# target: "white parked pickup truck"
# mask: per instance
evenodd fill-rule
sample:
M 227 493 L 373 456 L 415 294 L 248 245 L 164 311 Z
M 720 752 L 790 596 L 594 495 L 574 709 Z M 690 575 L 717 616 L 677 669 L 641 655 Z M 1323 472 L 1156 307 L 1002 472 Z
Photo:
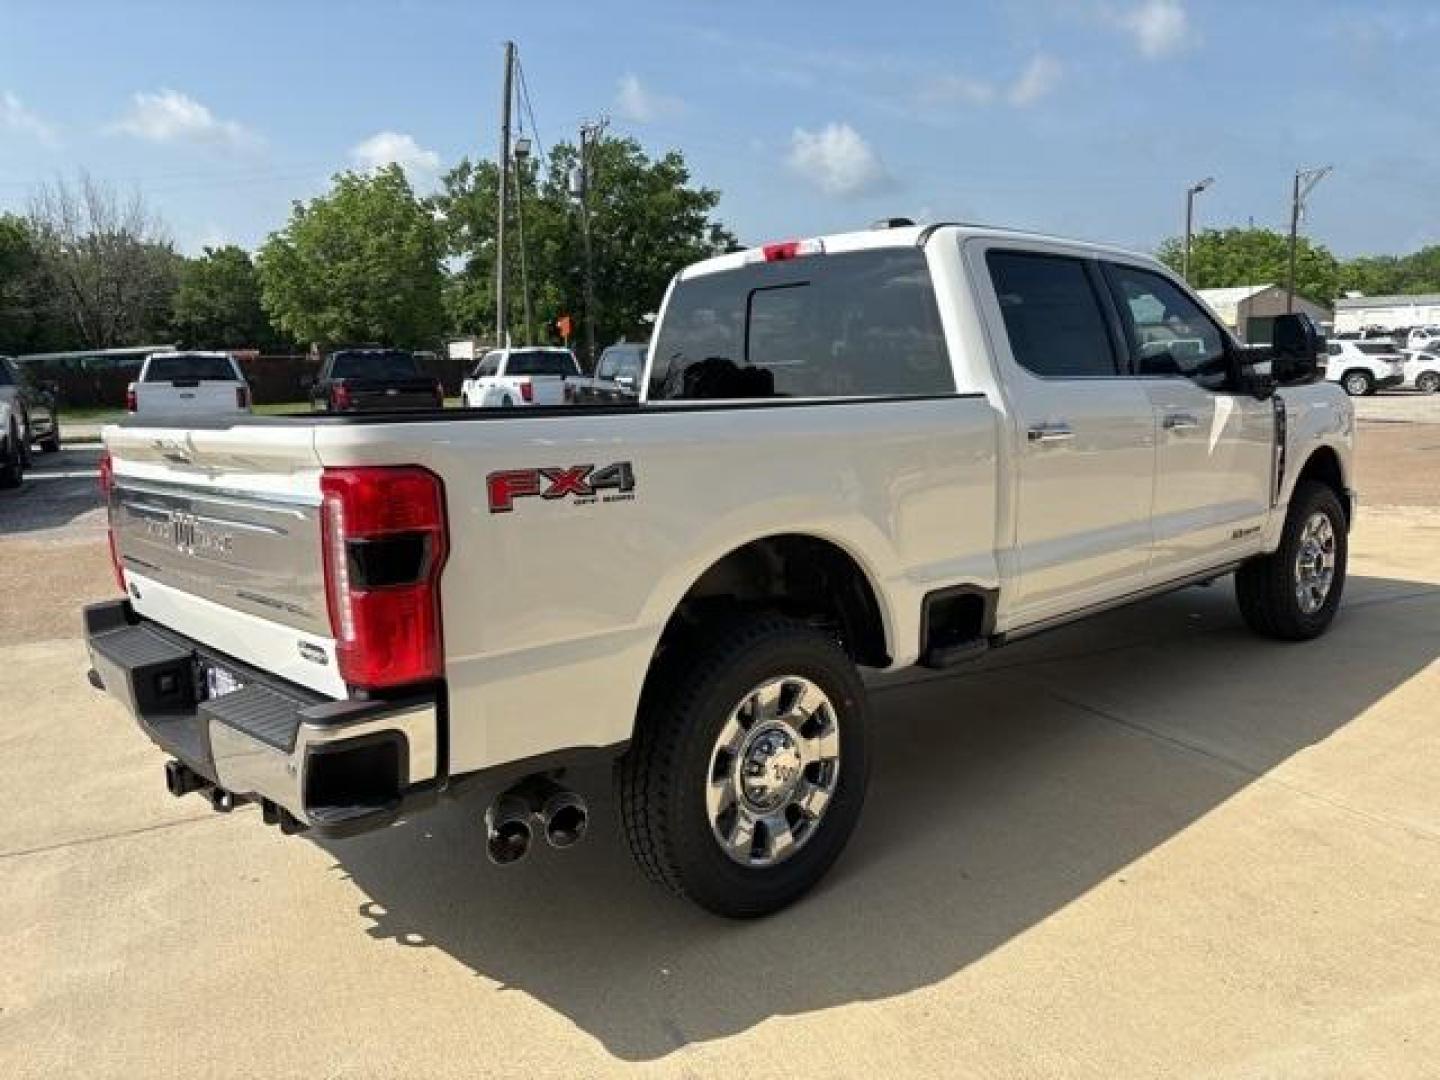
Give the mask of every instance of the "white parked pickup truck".
M 249 386 L 233 356 L 223 352 L 192 352 L 152 353 L 144 362 L 135 381 L 127 387 L 126 406 L 128 412 L 146 415 L 175 417 L 184 416 L 248 414 L 251 410 L 251 396 Z
M 838 857 L 861 812 L 869 763 L 865 671 L 950 666 L 1079 617 L 1233 572 L 1242 616 L 1261 635 L 1298 641 L 1324 632 L 1341 602 L 1352 513 L 1352 404 L 1317 372 L 1324 341 L 1302 315 L 1278 319 L 1273 346 L 1240 346 L 1174 275 L 1150 258 L 1104 247 L 974 226 L 897 227 L 773 245 L 710 259 L 677 275 L 662 306 L 639 406 L 242 419 L 170 427 L 135 418 L 105 429 L 104 485 L 120 599 L 85 609 L 93 682 L 121 701 L 167 754 L 170 790 L 205 793 L 218 809 L 256 802 L 265 821 L 333 836 L 377 827 L 469 785 L 487 789 L 488 849 L 497 863 L 519 858 L 535 836 L 565 847 L 585 831 L 586 801 L 571 785 L 578 761 L 614 757 L 624 829 L 637 861 L 653 879 L 719 914 L 769 913 L 803 894 Z
M 567 348 L 531 346 L 495 349 L 482 356 L 462 383 L 462 399 L 467 408 L 484 408 L 528 406 L 552 406 L 564 403 L 566 380 L 580 376 L 580 368 L 573 353 Z

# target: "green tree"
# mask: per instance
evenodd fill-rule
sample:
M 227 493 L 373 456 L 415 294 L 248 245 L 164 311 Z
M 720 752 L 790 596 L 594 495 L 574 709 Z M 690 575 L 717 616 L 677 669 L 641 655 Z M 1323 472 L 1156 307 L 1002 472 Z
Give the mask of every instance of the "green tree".
M 53 286 L 47 274 L 42 254 L 29 222 L 24 218 L 11 214 L 0 214 L 0 353 L 19 353 L 63 350 L 77 344 L 74 333 L 67 328 L 56 305 Z
M 259 281 L 250 255 L 239 246 L 229 245 L 218 248 L 206 248 L 201 256 L 187 261 L 181 272 L 179 286 L 174 299 L 174 330 L 191 347 L 220 349 L 246 347 L 268 350 L 279 344 L 278 335 L 270 323 L 261 304 Z
M 395 346 L 434 346 L 443 332 L 441 238 L 429 209 L 416 198 L 399 165 L 390 165 L 371 174 L 338 173 L 328 194 L 305 203 L 295 202 L 287 227 L 269 236 L 256 260 L 263 307 L 280 329 L 302 342 L 334 343 L 371 341 Z
M 734 246 L 735 237 L 713 218 L 720 193 L 694 184 L 682 155 L 674 150 L 652 160 L 632 138 L 600 140 L 592 149 L 590 198 L 597 342 L 602 346 L 622 336 L 643 336 L 671 277 L 680 267 Z M 519 209 L 507 232 L 508 322 L 517 341 L 524 335 L 518 220 L 523 217 L 526 261 L 539 340 L 554 340 L 553 321 L 564 313 L 572 316 L 578 337 L 585 317 L 584 252 L 579 208 L 569 192 L 569 174 L 579 161 L 575 146 L 563 142 L 552 149 L 543 171 L 530 162 L 520 170 L 512 200 Z M 463 161 L 444 178 L 442 191 L 431 200 L 444 221 L 448 252 L 459 264 L 447 287 L 447 307 L 453 330 L 479 333 L 494 329 L 494 248 L 498 171 L 494 163 Z
M 1213 288 L 1257 284 L 1285 284 L 1288 278 L 1289 254 L 1288 236 L 1272 230 L 1256 228 L 1205 229 L 1193 236 L 1190 261 L 1189 283 L 1196 288 Z M 1337 296 L 1340 285 L 1340 263 L 1325 247 L 1302 237 L 1297 242 L 1296 292 L 1319 303 L 1328 304 Z M 1182 268 L 1183 238 L 1169 238 L 1161 244 L 1158 253 L 1161 260 L 1177 272 Z

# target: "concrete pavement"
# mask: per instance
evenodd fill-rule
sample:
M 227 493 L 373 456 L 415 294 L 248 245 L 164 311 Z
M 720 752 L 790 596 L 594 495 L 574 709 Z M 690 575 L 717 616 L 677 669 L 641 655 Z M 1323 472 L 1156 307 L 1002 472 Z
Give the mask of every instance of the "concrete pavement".
M 960 674 L 876 692 L 876 767 L 864 820 L 837 869 L 812 898 L 763 923 L 726 924 L 672 900 L 640 879 L 622 848 L 603 775 L 586 778 L 598 801 L 594 837 L 569 854 L 544 851 L 505 872 L 484 862 L 478 805 L 456 802 L 372 837 L 322 845 L 262 828 L 252 807 L 225 817 L 163 793 L 160 756 L 112 703 L 88 689 L 73 624 L 14 609 L 15 584 L 39 583 L 69 620 L 82 599 L 112 590 L 93 511 L 0 511 L 0 596 L 0 1030 L 0 1075 L 107 1076 L 746 1076 L 1431 1076 L 1440 1057 L 1440 784 L 1440 511 L 1428 488 L 1392 496 L 1376 482 L 1354 536 L 1347 605 L 1330 636 L 1299 647 L 1260 642 L 1240 627 L 1228 584 L 1188 591 L 1004 650 Z

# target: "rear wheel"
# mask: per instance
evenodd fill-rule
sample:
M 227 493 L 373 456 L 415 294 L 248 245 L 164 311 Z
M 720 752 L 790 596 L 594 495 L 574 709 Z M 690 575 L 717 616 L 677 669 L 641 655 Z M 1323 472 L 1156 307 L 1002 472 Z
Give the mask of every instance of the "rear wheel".
M 1371 393 L 1374 387 L 1374 382 L 1371 376 L 1366 372 L 1357 370 L 1346 373 L 1342 381 L 1342 386 L 1349 395 L 1353 397 L 1365 396 Z
M 1255 633 L 1283 640 L 1307 640 L 1325 632 L 1334 617 L 1342 596 L 1348 561 L 1347 521 L 1336 491 L 1322 484 L 1304 480 L 1293 493 L 1279 549 L 1271 555 L 1247 562 L 1236 574 L 1236 593 L 1243 618 Z
M 731 917 L 754 917 L 772 913 L 797 899 L 823 877 L 843 849 L 859 817 L 869 772 L 864 690 L 854 666 L 834 638 L 800 621 L 765 614 L 729 622 L 669 651 L 647 692 L 635 742 L 619 768 L 620 807 L 632 853 L 647 876 L 714 913 Z
M 1415 383 L 1417 390 L 1426 394 L 1432 394 L 1440 390 L 1440 372 L 1426 371 L 1417 376 Z

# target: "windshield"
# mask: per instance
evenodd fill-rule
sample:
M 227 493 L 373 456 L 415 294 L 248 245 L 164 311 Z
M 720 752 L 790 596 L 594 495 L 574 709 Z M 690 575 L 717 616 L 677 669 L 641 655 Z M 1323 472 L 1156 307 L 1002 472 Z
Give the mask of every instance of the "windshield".
M 757 263 L 680 280 L 668 300 L 654 347 L 649 390 L 649 400 L 671 399 L 922 395 L 954 392 L 954 382 L 924 253 L 910 247 L 885 249 Z
M 505 376 L 567 376 L 576 374 L 578 369 L 571 353 L 545 350 L 515 350 L 510 353 L 505 369 Z
M 351 378 L 380 380 L 413 378 L 420 374 L 412 354 L 398 351 L 348 352 L 335 354 L 331 377 L 339 379 Z
M 236 381 L 236 374 L 229 356 L 175 355 L 175 356 L 151 356 L 144 381 L 151 382 L 185 381 L 189 380 L 204 381 Z

